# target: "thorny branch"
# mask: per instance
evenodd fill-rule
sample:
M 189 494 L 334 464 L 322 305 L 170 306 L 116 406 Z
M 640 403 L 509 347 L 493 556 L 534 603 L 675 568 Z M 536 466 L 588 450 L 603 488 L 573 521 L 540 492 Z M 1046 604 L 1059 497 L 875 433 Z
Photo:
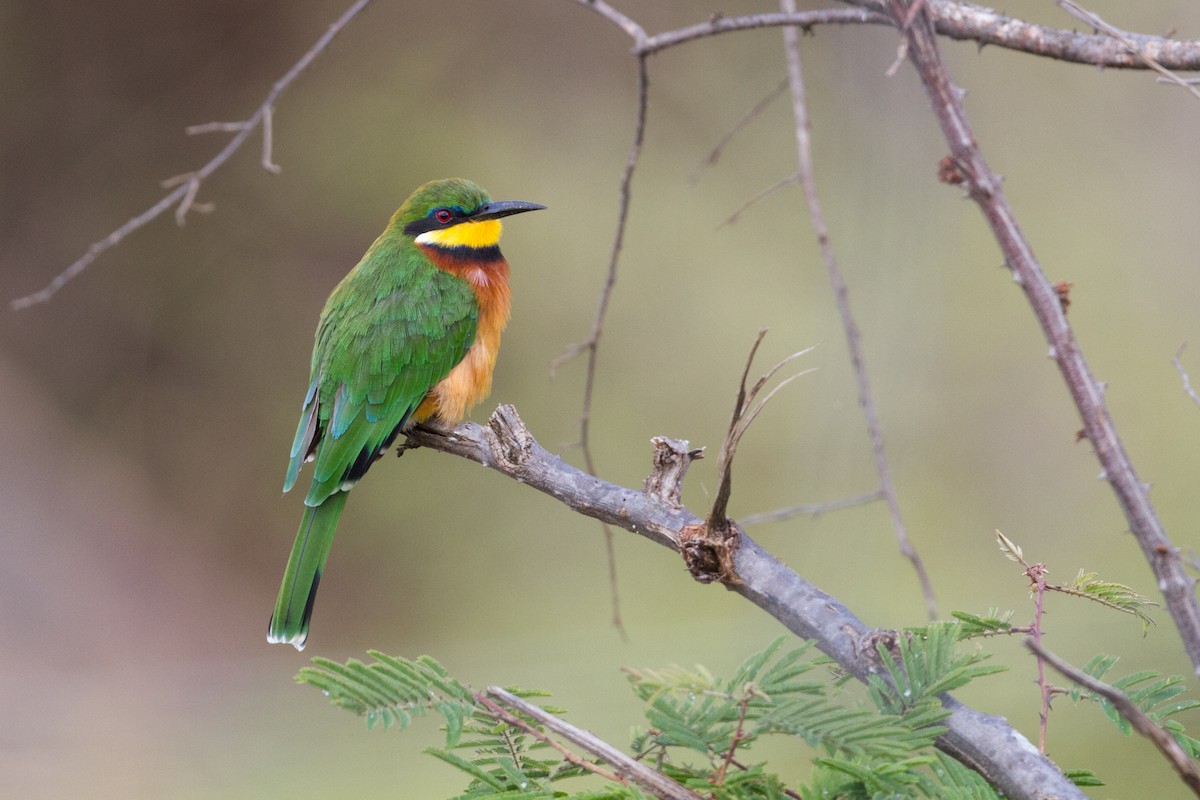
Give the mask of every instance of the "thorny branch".
M 1053 668 L 1073 682 L 1109 701 L 1118 712 L 1143 736 L 1150 740 L 1159 750 L 1195 795 L 1200 796 L 1200 766 L 1183 749 L 1175 739 L 1152 720 L 1120 690 L 1089 675 L 1073 666 L 1032 639 L 1025 639 L 1025 646 L 1039 658 L 1039 663 L 1043 661 L 1050 664 Z
M 904 31 L 910 57 L 918 72 L 950 150 L 950 159 L 956 168 L 956 178 L 980 208 L 1017 283 L 1021 286 L 1050 346 L 1050 356 L 1056 362 L 1084 425 L 1084 430 L 1147 561 L 1151 567 L 1194 668 L 1200 675 L 1200 613 L 1193 590 L 1196 581 L 1188 574 L 1177 547 L 1171 542 L 1148 496 L 1148 487 L 1140 481 L 1107 409 L 1101 384 L 1094 378 L 1066 315 L 1060 295 L 1045 275 L 1008 202 L 998 176 L 992 170 L 978 146 L 961 101 L 961 93 L 950 83 L 928 13 L 919 13 Z M 891 0 L 898 19 L 907 7 L 899 0 Z
M 923 561 L 908 536 L 885 452 L 884 439 L 875 406 L 861 344 L 861 335 L 850 307 L 847 285 L 838 265 L 817 193 L 811 152 L 810 125 L 799 48 L 799 33 L 793 26 L 783 30 L 789 83 L 792 100 L 800 180 L 808 208 L 808 214 L 835 298 L 844 333 L 857 386 L 859 404 L 865 416 L 877 477 L 891 518 L 901 554 L 908 559 L 916 573 L 930 620 L 936 620 L 938 615 L 934 590 Z M 782 0 L 782 7 L 787 14 L 795 11 L 795 0 Z
M 610 483 L 572 466 L 540 447 L 512 406 L 499 406 L 485 426 L 465 422 L 448 433 L 419 427 L 407 433 L 411 443 L 472 460 L 557 499 L 573 511 L 624 529 L 678 552 L 686 530 L 704 526 L 704 520 L 670 498 Z M 723 585 L 767 612 L 796 635 L 809 640 L 860 681 L 880 672 L 874 643 L 889 633 L 869 628 L 846 607 L 770 555 L 736 526 L 738 543 L 732 554 L 733 573 Z M 950 715 L 944 722 L 948 731 L 937 740 L 937 747 L 976 770 L 1009 798 L 1085 798 L 1081 791 L 1003 719 L 978 712 L 945 695 L 941 702 Z M 697 452 L 684 446 L 660 450 L 660 455 L 690 460 Z M 655 469 L 672 470 L 664 457 Z M 659 485 L 661 481 L 648 479 L 647 485 Z
M 1156 72 L 1165 80 L 1180 86 L 1187 90 L 1195 97 L 1200 98 L 1200 90 L 1170 70 L 1161 65 L 1153 56 L 1146 52 L 1126 33 L 1112 26 L 1093 13 L 1082 8 L 1070 0 L 1056 0 L 1057 4 L 1068 13 L 1117 41 L 1134 57 L 1148 68 Z

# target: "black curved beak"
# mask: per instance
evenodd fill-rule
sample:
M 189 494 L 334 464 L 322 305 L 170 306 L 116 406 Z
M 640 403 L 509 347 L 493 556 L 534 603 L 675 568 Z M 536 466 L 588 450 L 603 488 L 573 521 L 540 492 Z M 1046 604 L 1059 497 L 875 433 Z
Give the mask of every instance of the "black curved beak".
M 472 221 L 478 221 L 496 219 L 515 214 L 546 209 L 544 205 L 522 201 L 493 201 L 484 204 L 469 216 Z

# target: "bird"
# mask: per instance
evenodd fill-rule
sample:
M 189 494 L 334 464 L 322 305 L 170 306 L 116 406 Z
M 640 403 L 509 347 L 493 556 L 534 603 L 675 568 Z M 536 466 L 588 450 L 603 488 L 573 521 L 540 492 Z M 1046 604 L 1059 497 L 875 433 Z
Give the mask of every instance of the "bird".
M 510 316 L 509 266 L 498 246 L 502 230 L 501 218 L 546 207 L 525 201 L 494 201 L 478 184 L 458 177 L 427 182 L 413 191 L 354 268 L 334 288 L 320 316 L 315 336 L 310 376 L 283 486 L 285 494 L 296 484 L 303 462 L 314 465 L 303 514 L 268 628 L 269 643 L 290 643 L 299 650 L 306 645 L 315 596 L 349 491 L 405 429 L 417 423 L 450 428 L 489 393 L 501 336 Z

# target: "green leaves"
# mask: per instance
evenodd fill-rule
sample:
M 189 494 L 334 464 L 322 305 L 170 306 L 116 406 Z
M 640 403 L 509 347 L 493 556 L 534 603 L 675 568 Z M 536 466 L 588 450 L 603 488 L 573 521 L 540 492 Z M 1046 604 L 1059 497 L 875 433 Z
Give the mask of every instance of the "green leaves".
M 925 701 L 936 701 L 939 694 L 950 692 L 977 678 L 1008 669 L 1002 665 L 985 665 L 981 663 L 991 656 L 980 651 L 964 652 L 956 646 L 967 632 L 962 625 L 955 623 L 935 623 L 922 628 L 901 632 L 895 641 L 895 653 L 883 642 L 877 643 L 876 648 L 889 680 L 874 676 L 868 681 L 872 696 L 880 709 L 896 714 L 905 714 L 921 708 Z
M 371 651 L 371 663 L 352 659 L 342 664 L 318 657 L 296 679 L 323 691 L 334 705 L 365 717 L 369 726 L 406 728 L 417 717 L 434 711 L 445 719 L 446 745 L 424 751 L 467 777 L 468 787 L 457 799 L 540 800 L 551 798 L 586 800 L 644 800 L 652 796 L 722 800 L 781 800 L 797 796 L 764 763 L 752 760 L 753 747 L 767 735 L 801 740 L 816 751 L 812 789 L 801 794 L 831 798 L 995 798 L 982 778 L 931 750 L 945 714 L 935 694 L 999 669 L 980 665 L 981 655 L 957 653 L 955 645 L 964 627 L 955 623 L 900 634 L 895 658 L 886 647 L 879 648 L 888 680 L 880 679 L 869 690 L 875 709 L 843 694 L 835 674 L 817 668 L 828 661 L 810 656 L 811 642 L 786 649 L 784 637 L 748 658 L 730 678 L 719 678 L 704 668 L 626 669 L 633 693 L 645 703 L 646 729 L 634 734 L 632 758 L 595 739 L 568 734 L 569 727 L 546 708 L 539 709 L 493 688 L 479 693 L 452 678 L 438 662 L 425 656 L 411 661 Z M 566 781 L 594 773 L 605 783 L 571 794 Z M 512 691 L 526 698 L 541 693 Z
M 1136 672 L 1112 682 L 1112 686 L 1119 690 L 1156 724 L 1171 734 L 1188 755 L 1194 759 L 1200 758 L 1200 741 L 1188 735 L 1181 723 L 1171 717 L 1182 712 L 1200 707 L 1200 701 L 1180 698 L 1186 690 L 1186 680 L 1180 676 L 1164 677 L 1156 671 L 1145 670 Z M 1104 714 L 1127 736 L 1133 732 L 1130 724 L 1117 710 L 1107 698 L 1075 686 L 1069 694 L 1074 702 L 1083 699 L 1097 702 Z M 1090 660 L 1082 671 L 1099 680 L 1117 663 L 1118 657 L 1100 654 Z
M 297 682 L 314 686 L 324 692 L 333 704 L 365 717 L 369 728 L 381 723 L 385 728 L 395 726 L 404 729 L 410 725 L 414 715 L 420 716 L 430 710 L 437 710 L 446 720 L 448 744 L 456 742 L 463 731 L 464 722 L 474 714 L 476 707 L 474 694 L 463 685 L 449 676 L 445 669 L 433 659 L 423 655 L 414 661 L 392 657 L 377 651 L 368 651 L 376 662 L 368 664 L 352 658 L 343 665 L 328 659 L 317 657 L 313 659 L 314 666 L 302 668 L 296 677 Z

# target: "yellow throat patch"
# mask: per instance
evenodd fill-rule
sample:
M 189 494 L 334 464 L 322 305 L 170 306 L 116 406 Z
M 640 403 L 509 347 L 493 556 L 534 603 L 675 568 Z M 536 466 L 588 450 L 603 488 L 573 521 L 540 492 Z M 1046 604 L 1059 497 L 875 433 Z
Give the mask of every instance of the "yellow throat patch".
M 418 235 L 415 240 L 418 244 L 427 244 L 445 247 L 467 247 L 479 249 L 494 246 L 500 241 L 502 226 L 500 220 L 484 220 L 475 222 L 465 222 L 446 229 L 427 231 Z

